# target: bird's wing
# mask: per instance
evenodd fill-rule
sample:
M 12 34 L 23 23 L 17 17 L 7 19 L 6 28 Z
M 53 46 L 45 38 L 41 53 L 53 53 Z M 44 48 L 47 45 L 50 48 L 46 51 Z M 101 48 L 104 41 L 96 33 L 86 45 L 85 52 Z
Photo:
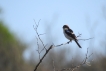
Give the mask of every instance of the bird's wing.
M 76 39 L 76 37 L 72 30 L 70 28 L 69 30 L 65 30 L 65 33 L 74 39 Z

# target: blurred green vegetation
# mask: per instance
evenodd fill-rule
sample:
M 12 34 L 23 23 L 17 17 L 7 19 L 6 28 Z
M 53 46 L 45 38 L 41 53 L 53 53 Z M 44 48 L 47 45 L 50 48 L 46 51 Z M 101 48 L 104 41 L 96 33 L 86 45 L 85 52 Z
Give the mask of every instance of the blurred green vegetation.
M 23 58 L 22 55 L 22 53 L 26 46 L 20 42 L 20 41 L 16 39 L 12 33 L 10 33 L 10 32 L 6 26 L 5 27 L 3 21 L 0 21 L 0 71 L 30 71 L 31 70 L 29 65 L 24 62 L 22 58 Z

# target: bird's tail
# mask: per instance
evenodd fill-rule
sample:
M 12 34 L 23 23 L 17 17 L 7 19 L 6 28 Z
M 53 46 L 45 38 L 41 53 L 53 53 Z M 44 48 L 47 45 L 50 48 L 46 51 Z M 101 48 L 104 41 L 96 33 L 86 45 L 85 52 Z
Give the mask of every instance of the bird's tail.
M 79 47 L 80 48 L 82 48 L 76 39 L 75 41 Z

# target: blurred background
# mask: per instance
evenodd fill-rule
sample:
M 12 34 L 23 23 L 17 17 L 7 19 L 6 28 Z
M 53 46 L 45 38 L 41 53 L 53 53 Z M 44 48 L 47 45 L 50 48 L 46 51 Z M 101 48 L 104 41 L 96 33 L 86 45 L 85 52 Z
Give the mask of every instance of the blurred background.
M 33 27 L 40 20 L 39 26 L 38 29 L 39 34 L 45 33 L 47 34 L 42 35 L 41 38 L 42 39 L 44 44 L 47 45 L 46 49 L 47 48 L 52 44 L 56 45 L 64 43 L 66 43 L 68 40 L 64 37 L 63 32 L 62 26 L 65 24 L 69 25 L 69 27 L 73 30 L 76 35 L 81 34 L 83 34 L 78 38 L 81 39 L 85 39 L 93 37 L 95 38 L 89 40 L 83 41 L 84 40 L 79 40 L 79 42 L 82 47 L 82 49 L 81 49 L 77 46 L 75 42 L 73 42 L 69 44 L 54 48 L 50 51 L 44 59 L 43 61 L 38 68 L 38 71 L 53 71 L 53 60 L 56 70 L 60 70 L 60 69 L 72 67 L 72 65 L 76 65 L 80 64 L 83 59 L 85 58 L 85 54 L 87 53 L 87 48 L 89 48 L 88 51 L 89 51 L 88 55 L 93 54 L 87 61 L 90 62 L 91 66 L 85 65 L 82 66 L 76 70 L 74 71 L 106 71 L 106 0 L 63 0 L 52 0 L 54 1 L 46 0 L 18 0 L 0 0 L 0 71 L 33 71 L 35 67 L 39 60 L 39 55 L 37 51 L 38 47 L 37 46 L 36 33 Z M 42 45 L 39 41 L 40 49 L 42 49 Z M 44 50 L 41 54 L 41 57 L 45 52 Z

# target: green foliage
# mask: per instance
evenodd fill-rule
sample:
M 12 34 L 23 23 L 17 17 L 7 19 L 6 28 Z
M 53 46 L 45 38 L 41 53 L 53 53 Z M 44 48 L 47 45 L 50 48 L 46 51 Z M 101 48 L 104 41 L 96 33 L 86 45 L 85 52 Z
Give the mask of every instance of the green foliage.
M 14 35 L 9 32 L 8 28 L 4 26 L 2 21 L 0 21 L 0 71 L 28 71 L 29 70 L 27 66 L 29 65 L 26 65 L 22 59 L 22 56 L 23 48 L 25 48 L 25 45 L 24 45 L 17 40 L 14 36 Z

